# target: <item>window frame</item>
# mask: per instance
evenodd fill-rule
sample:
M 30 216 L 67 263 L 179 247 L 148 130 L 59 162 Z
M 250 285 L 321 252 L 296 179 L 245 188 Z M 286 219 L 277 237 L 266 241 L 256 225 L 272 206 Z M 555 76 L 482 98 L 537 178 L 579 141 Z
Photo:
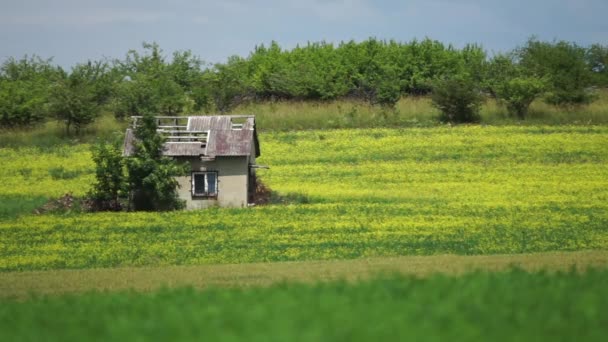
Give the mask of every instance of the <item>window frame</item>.
M 218 171 L 196 171 L 191 173 L 191 193 L 192 197 L 218 197 Z M 204 185 L 205 192 L 201 193 L 197 193 L 195 183 L 196 175 L 203 175 L 205 184 Z M 212 193 L 208 192 L 208 174 L 214 174 L 215 178 L 215 192 Z

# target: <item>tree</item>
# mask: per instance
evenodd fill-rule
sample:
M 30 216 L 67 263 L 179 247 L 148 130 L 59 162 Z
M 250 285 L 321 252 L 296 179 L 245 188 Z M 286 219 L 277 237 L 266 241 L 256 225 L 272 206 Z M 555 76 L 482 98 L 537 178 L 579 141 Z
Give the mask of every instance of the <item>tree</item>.
M 476 44 L 467 44 L 459 53 L 459 57 L 462 62 L 461 73 L 464 74 L 469 75 L 474 82 L 478 83 L 482 83 L 485 75 L 484 76 L 487 63 L 487 56 L 485 52 L 481 46 Z
M 525 70 L 514 61 L 513 55 L 503 55 L 499 54 L 492 59 L 488 64 L 486 70 L 486 78 L 484 86 L 501 104 L 504 104 L 511 115 L 523 120 L 526 116 L 530 105 L 535 99 L 545 91 L 546 87 L 546 80 L 532 75 L 528 75 Z
M 130 116 L 140 116 L 148 112 L 152 113 L 157 112 L 157 108 L 156 108 L 153 89 L 147 85 L 147 82 L 143 80 L 143 76 L 137 79 L 139 80 L 131 80 L 129 77 L 124 79 L 115 85 L 112 106 L 114 112 L 114 116 L 118 119 L 124 119 Z
M 176 52 L 172 64 L 167 63 L 162 51 L 156 43 L 143 43 L 145 54 L 140 54 L 134 50 L 129 51 L 125 61 L 115 63 L 115 70 L 124 77 L 117 83 L 114 89 L 114 112 L 116 117 L 121 119 L 133 115 L 141 115 L 146 112 L 169 116 L 175 116 L 183 111 L 189 100 L 187 94 L 200 75 L 200 61 L 188 52 Z
M 75 67 L 70 74 L 62 73 L 62 77 L 52 86 L 49 100 L 50 114 L 60 121 L 64 123 L 67 135 L 71 135 L 71 128 L 75 128 L 77 134 L 82 128 L 92 123 L 99 115 L 100 111 L 100 107 L 92 90 L 92 83 L 78 67 Z
M 591 70 L 593 83 L 594 85 L 602 87 L 608 87 L 608 45 L 604 46 L 600 44 L 593 44 L 587 49 L 585 57 L 589 69 Z
M 36 89 L 32 82 L 17 80 L 18 81 L 0 80 L 0 127 L 24 127 L 33 125 L 42 122 L 46 117 L 46 110 L 45 105 L 47 96 L 42 89 Z
M 371 84 L 372 88 L 372 95 L 369 100 L 371 104 L 386 107 L 394 107 L 401 97 L 401 88 L 395 67 L 385 65 L 380 68 L 378 73 Z
M 242 59 L 236 56 L 231 56 L 225 68 L 216 64 L 215 68 L 219 70 L 229 71 L 238 70 L 247 71 L 236 75 L 229 75 L 231 80 L 238 80 L 241 85 L 250 83 L 258 98 L 265 99 L 277 99 L 293 97 L 302 92 L 294 78 L 295 74 L 288 61 L 291 54 L 287 51 L 282 50 L 277 42 L 272 41 L 267 49 L 264 45 L 256 47 L 254 51 L 247 60 Z M 235 89 L 236 83 L 232 82 L 232 89 Z M 249 80 L 243 79 L 250 75 Z
M 358 59 L 358 70 L 355 81 L 355 91 L 361 97 L 373 105 L 381 105 L 387 107 L 393 107 L 399 99 L 401 95 L 401 86 L 399 81 L 397 68 L 389 62 L 390 58 L 387 52 L 386 43 L 375 39 L 369 39 L 361 44 L 361 54 Z
M 47 109 L 46 104 L 49 96 L 48 92 L 51 84 L 56 80 L 59 75 L 59 69 L 51 65 L 51 59 L 44 60 L 37 56 L 29 57 L 26 56 L 19 60 L 10 58 L 0 66 L 0 127 L 22 127 L 31 126 L 42 122 L 46 119 L 47 113 Z
M 135 128 L 135 150 L 134 155 L 126 159 L 127 179 L 129 194 L 129 201 L 135 210 L 158 211 L 172 210 L 183 208 L 184 204 L 178 197 L 177 189 L 179 185 L 175 177 L 186 174 L 186 165 L 179 165 L 172 159 L 162 155 L 164 140 L 156 131 L 157 127 L 155 117 L 146 113 Z
M 496 91 L 497 85 L 515 77 L 520 76 L 520 72 L 523 68 L 518 68 L 513 54 L 497 54 L 486 63 L 483 80 L 481 84 L 482 89 L 487 92 L 493 97 L 497 98 Z
M 441 111 L 440 121 L 452 123 L 466 123 L 477 122 L 480 120 L 479 111 L 483 98 L 476 84 L 469 79 L 461 77 L 440 80 L 435 82 L 433 89 L 432 98 L 433 105 Z
M 520 66 L 524 69 L 527 76 L 532 76 L 547 80 L 548 90 L 545 102 L 555 105 L 570 105 L 585 104 L 594 100 L 594 95 L 589 89 L 592 79 L 590 69 L 585 60 L 586 50 L 574 43 L 563 41 L 551 42 L 541 42 L 532 37 L 526 44 L 515 51 Z
M 229 57 L 227 64 L 216 64 L 213 69 L 205 72 L 203 76 L 203 80 L 210 98 L 212 99 L 216 109 L 223 113 L 228 111 L 245 101 L 251 92 L 246 77 L 247 64 L 245 60 L 237 56 Z
M 500 101 L 505 104 L 510 114 L 523 120 L 526 116 L 530 105 L 536 97 L 544 92 L 545 84 L 541 79 L 534 77 L 516 77 L 504 81 L 498 84 L 495 88 L 495 93 Z
M 107 61 L 87 61 L 86 63 L 76 65 L 72 70 L 72 74 L 77 74 L 77 76 L 86 82 L 88 89 L 92 94 L 94 101 L 100 106 L 108 103 L 112 97 L 114 84 L 122 78 L 115 69 L 111 68 Z
M 93 160 L 95 164 L 95 175 L 96 181 L 93 186 L 87 197 L 89 197 L 92 201 L 91 209 L 95 211 L 117 211 L 122 209 L 121 200 L 124 196 L 126 188 L 126 177 L 124 171 L 124 160 L 122 154 L 122 150 L 118 142 L 111 143 L 101 142 L 92 146 Z

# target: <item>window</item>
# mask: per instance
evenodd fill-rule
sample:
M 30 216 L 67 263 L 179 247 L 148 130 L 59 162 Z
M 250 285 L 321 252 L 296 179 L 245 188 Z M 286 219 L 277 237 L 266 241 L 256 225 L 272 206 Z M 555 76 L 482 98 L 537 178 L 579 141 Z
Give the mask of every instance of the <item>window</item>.
M 217 172 L 192 172 L 192 196 L 217 196 Z

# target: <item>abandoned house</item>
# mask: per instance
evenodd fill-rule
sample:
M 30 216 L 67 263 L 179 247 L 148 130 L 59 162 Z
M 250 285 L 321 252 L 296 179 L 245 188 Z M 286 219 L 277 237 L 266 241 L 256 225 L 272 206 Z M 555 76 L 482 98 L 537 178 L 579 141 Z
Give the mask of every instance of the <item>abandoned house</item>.
M 166 138 L 162 154 L 190 164 L 190 174 L 176 178 L 180 186 L 178 190 L 180 198 L 186 201 L 186 209 L 201 209 L 212 206 L 231 207 L 244 207 L 253 202 L 256 186 L 255 169 L 259 167 L 256 163 L 256 157 L 261 156 L 254 115 L 222 115 L 219 116 L 157 117 L 157 131 Z M 131 127 L 126 131 L 124 146 L 124 156 L 132 155 L 134 151 L 134 134 Z M 133 127 L 136 127 L 139 117 L 133 117 Z

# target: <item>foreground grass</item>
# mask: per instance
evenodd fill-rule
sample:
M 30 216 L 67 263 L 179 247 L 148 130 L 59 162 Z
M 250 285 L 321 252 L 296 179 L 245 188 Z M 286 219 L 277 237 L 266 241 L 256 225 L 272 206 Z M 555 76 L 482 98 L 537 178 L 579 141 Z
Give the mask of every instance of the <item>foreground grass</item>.
M 608 286 L 608 270 L 591 270 L 585 272 L 529 273 L 519 270 L 494 273 L 471 273 L 458 277 L 436 275 L 425 278 L 398 276 L 376 278 L 358 283 L 337 282 L 306 284 L 275 285 L 265 288 L 195 290 L 190 288 L 161 290 L 150 293 L 121 292 L 34 298 L 24 301 L 0 300 L 0 341 L 29 341 L 140 340 L 144 339 L 177 340 L 317 341 L 322 340 L 356 341 L 385 340 L 446 341 L 458 340 L 475 341 L 604 341 L 608 330 Z
M 230 287 L 268 286 L 283 282 L 310 283 L 335 280 L 360 281 L 382 274 L 396 273 L 405 275 L 426 276 L 438 273 L 458 275 L 477 270 L 482 271 L 503 271 L 515 266 L 522 270 L 533 271 L 565 271 L 574 269 L 584 271 L 590 268 L 608 268 L 608 251 L 584 251 L 505 255 L 473 256 L 442 255 L 436 256 L 410 256 L 348 260 L 253 263 L 221 265 L 179 266 L 67 270 L 12 272 L 2 274 L 0 278 L 0 297 L 25 299 L 33 295 L 55 295 L 74 292 L 127 290 L 148 291 L 158 290 L 162 287 L 179 287 L 188 286 L 203 288 L 211 286 Z
M 265 182 L 295 203 L 245 209 L 218 209 L 190 212 L 154 213 L 111 213 L 32 216 L 26 213 L 0 221 L 0 271 L 130 266 L 179 265 L 282 261 L 342 259 L 407 255 L 449 254 L 501 254 L 608 249 L 608 127 L 586 126 L 495 127 L 463 126 L 430 128 L 316 131 L 262 134 L 262 163 L 272 167 L 260 174 Z M 1 149 L 0 156 L 5 162 L 0 174 L 3 182 L 0 197 L 23 198 L 38 196 L 58 196 L 68 191 L 81 195 L 91 186 L 92 168 L 87 146 L 77 145 L 55 149 Z

